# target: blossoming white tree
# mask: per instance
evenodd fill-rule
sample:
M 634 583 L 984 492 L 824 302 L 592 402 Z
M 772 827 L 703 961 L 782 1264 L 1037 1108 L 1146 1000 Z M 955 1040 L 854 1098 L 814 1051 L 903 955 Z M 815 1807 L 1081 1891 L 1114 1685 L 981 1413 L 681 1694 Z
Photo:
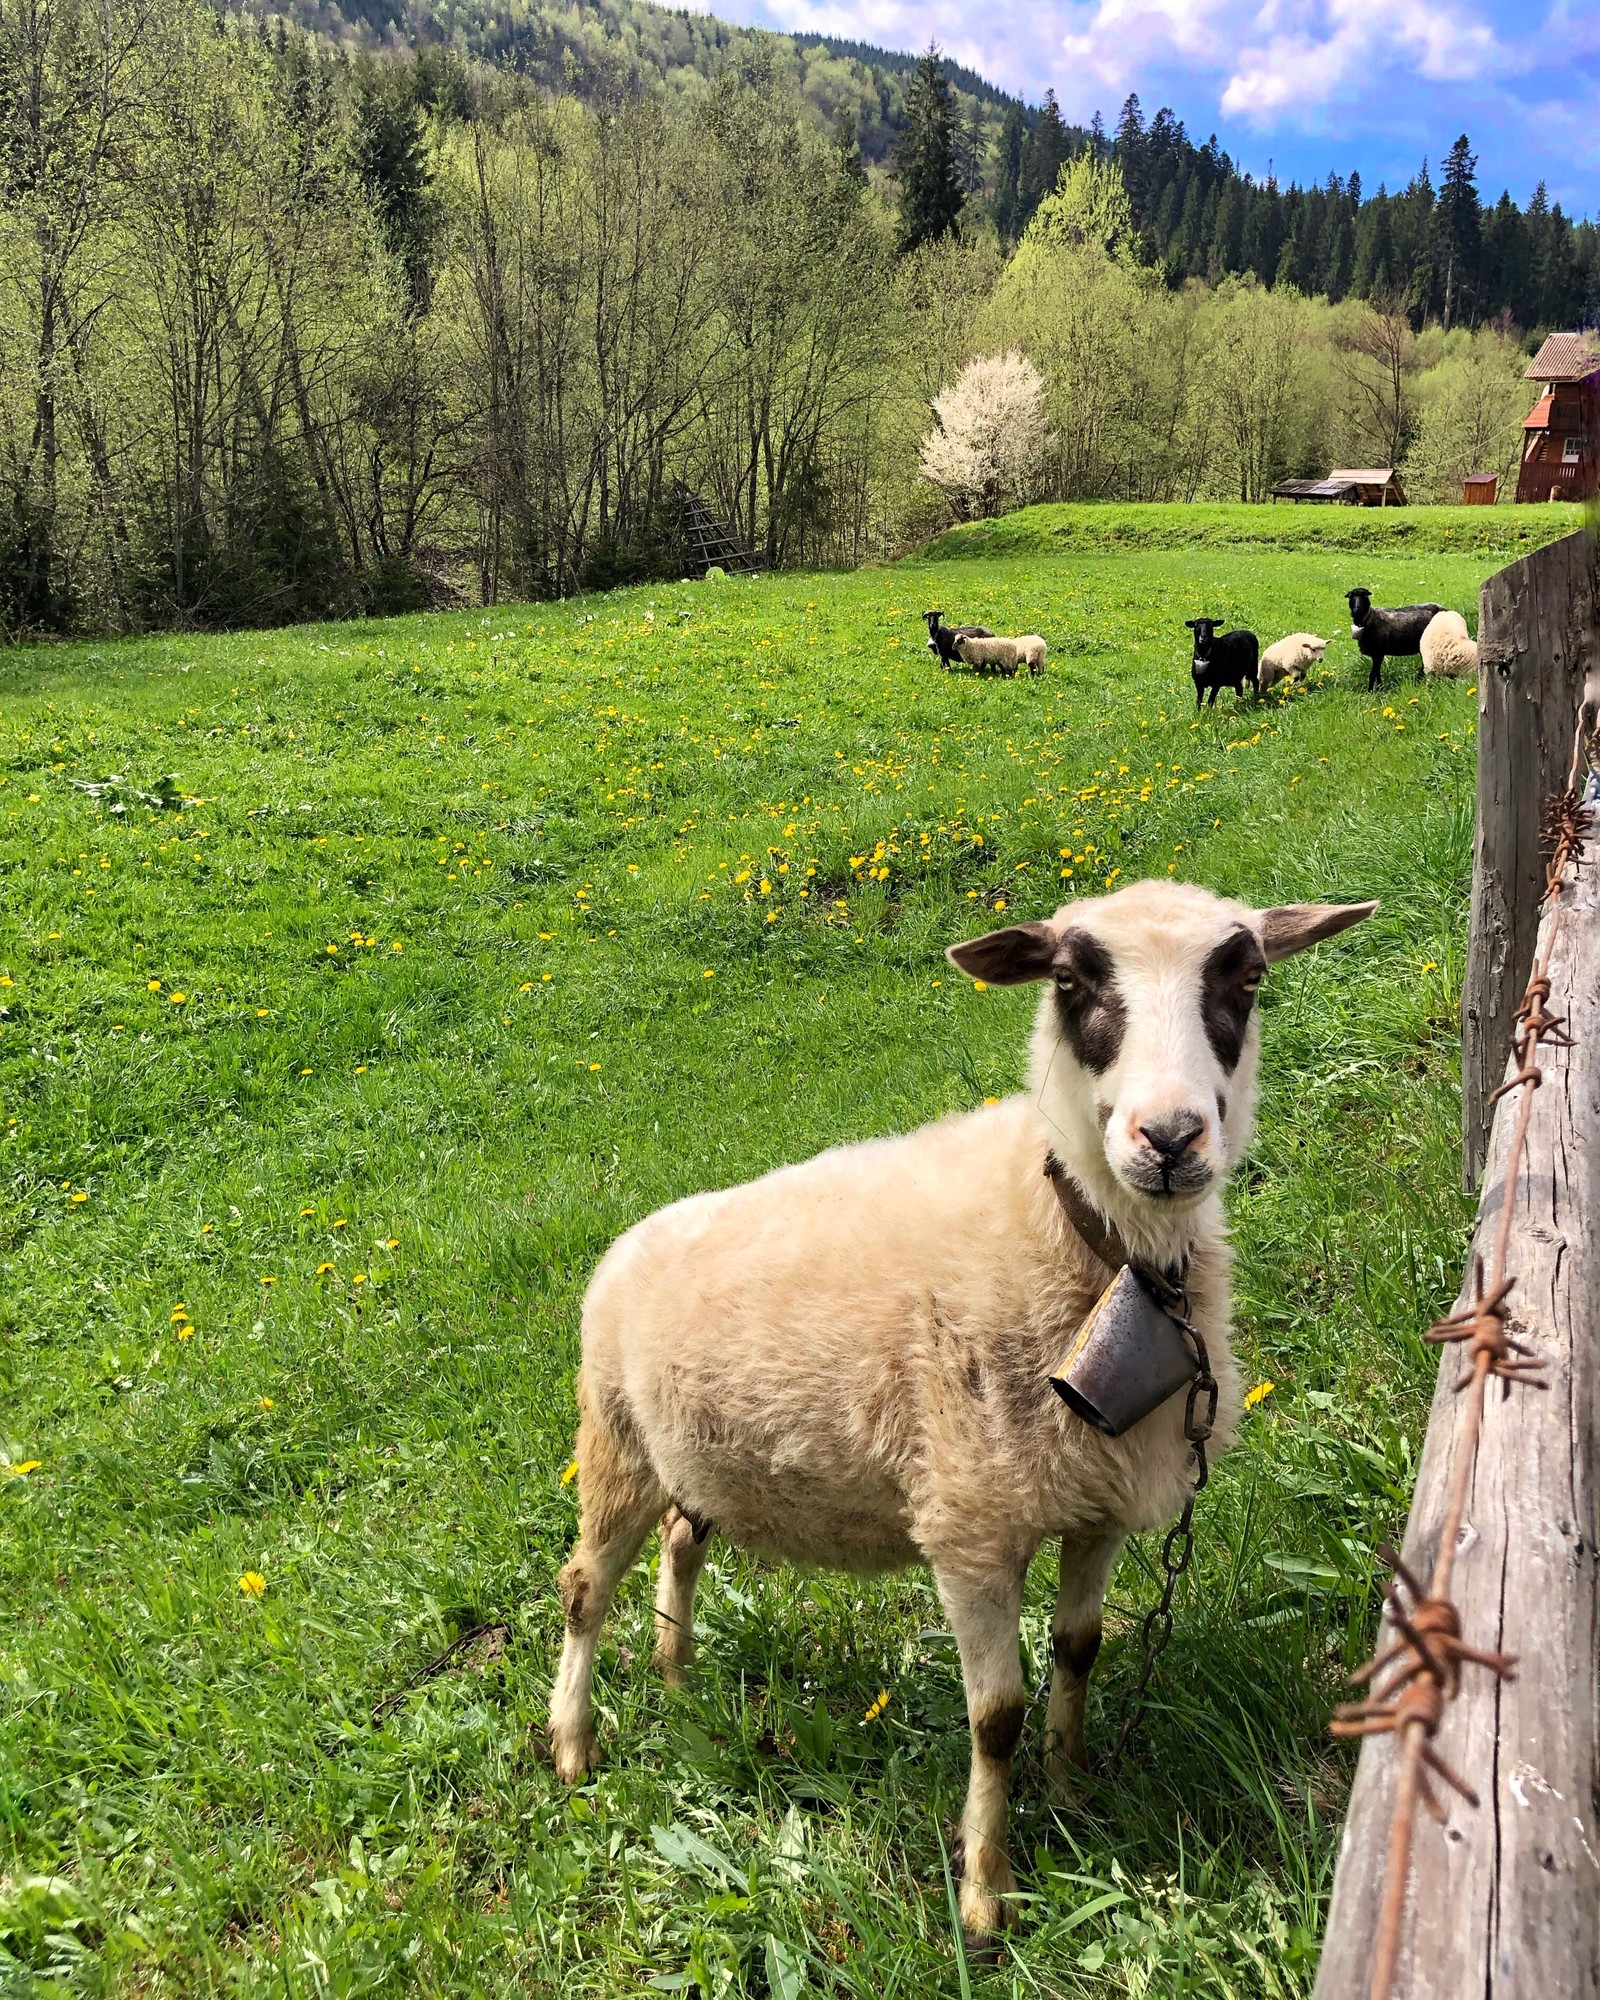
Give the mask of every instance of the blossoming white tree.
M 1010 351 L 971 360 L 954 383 L 933 399 L 935 425 L 922 444 L 920 462 L 923 475 L 944 491 L 958 511 L 972 516 L 993 513 L 1004 500 L 1021 501 L 1048 441 L 1042 377 L 1022 353 Z

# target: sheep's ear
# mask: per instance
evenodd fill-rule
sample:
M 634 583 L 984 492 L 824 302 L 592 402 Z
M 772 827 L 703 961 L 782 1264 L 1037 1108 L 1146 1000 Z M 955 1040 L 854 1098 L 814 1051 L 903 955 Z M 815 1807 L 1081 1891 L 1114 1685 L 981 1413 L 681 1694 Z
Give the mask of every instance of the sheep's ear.
M 1346 905 L 1303 904 L 1274 907 L 1261 912 L 1262 941 L 1267 961 L 1273 962 L 1286 958 L 1371 916 L 1378 906 L 1376 900 L 1363 903 Z
M 953 965 L 971 977 L 995 985 L 1014 985 L 1041 979 L 1048 975 L 1057 949 L 1057 937 L 1051 926 L 1042 922 L 1027 922 L 947 947 L 946 956 Z

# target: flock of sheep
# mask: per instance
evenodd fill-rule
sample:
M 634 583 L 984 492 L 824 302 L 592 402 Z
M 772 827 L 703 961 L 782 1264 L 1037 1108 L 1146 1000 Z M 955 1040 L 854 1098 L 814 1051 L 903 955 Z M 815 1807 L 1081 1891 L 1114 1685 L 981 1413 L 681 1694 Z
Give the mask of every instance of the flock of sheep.
M 1368 691 L 1380 688 L 1384 659 L 1420 656 L 1424 675 L 1455 677 L 1476 675 L 1478 651 L 1462 615 L 1433 603 L 1393 607 L 1373 606 L 1369 589 L 1360 586 L 1348 592 L 1352 637 L 1370 664 Z M 1240 698 L 1247 686 L 1258 696 L 1279 682 L 1303 681 L 1310 666 L 1322 662 L 1329 641 L 1309 632 L 1290 633 L 1262 651 L 1256 633 L 1246 629 L 1218 631 L 1219 620 L 1204 617 L 1185 621 L 1194 638 L 1192 667 L 1197 709 L 1208 699 L 1214 707 L 1218 690 L 1230 687 Z M 1011 676 L 1024 664 L 1032 676 L 1043 672 L 1048 656 L 1047 642 L 1037 634 L 1004 638 L 982 625 L 945 626 L 941 609 L 924 612 L 929 648 L 947 670 L 957 665 Z

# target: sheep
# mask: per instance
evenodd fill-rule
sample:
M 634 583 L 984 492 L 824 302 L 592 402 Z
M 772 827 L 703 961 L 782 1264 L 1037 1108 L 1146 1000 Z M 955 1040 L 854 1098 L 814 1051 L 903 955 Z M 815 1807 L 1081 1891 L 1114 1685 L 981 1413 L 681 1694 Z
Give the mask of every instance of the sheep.
M 930 610 L 922 614 L 928 629 L 928 647 L 939 659 L 947 671 L 956 657 L 956 642 L 963 637 L 990 638 L 994 636 L 990 629 L 979 625 L 949 627 L 942 625 L 943 610 Z
M 1421 634 L 1419 649 L 1424 676 L 1462 677 L 1476 675 L 1478 668 L 1478 649 L 1461 614 L 1443 609 L 1431 619 Z
M 1351 615 L 1351 632 L 1361 652 L 1371 663 L 1367 692 L 1381 688 L 1382 668 L 1385 658 L 1417 655 L 1423 631 L 1442 607 L 1433 603 L 1391 608 L 1373 607 L 1369 589 L 1359 586 L 1346 593 Z
M 1173 1518 L 1194 1481 L 1181 1391 L 1113 1440 L 1073 1413 L 1049 1386 L 1076 1330 L 1120 1263 L 1181 1276 L 1220 1391 L 1212 1449 L 1224 1448 L 1241 1410 L 1238 1371 L 1229 1346 L 1230 1259 L 1220 1185 L 1252 1136 L 1259 1052 L 1255 994 L 1266 967 L 1369 916 L 1375 904 L 1251 907 L 1166 880 L 1143 882 L 950 947 L 957 969 L 994 987 L 1046 981 L 1034 1020 L 1027 1090 L 903 1135 L 841 1146 L 738 1187 L 684 1198 L 636 1223 L 605 1252 L 583 1302 L 576 1455 L 581 1527 L 558 1583 L 567 1627 L 549 1710 L 549 1743 L 559 1778 L 579 1783 L 598 1760 L 590 1697 L 598 1637 L 619 1582 L 659 1523 L 655 1658 L 670 1680 L 691 1663 L 694 1594 L 713 1531 L 765 1557 L 865 1572 L 928 1564 L 961 1653 L 973 1760 L 962 1828 L 961 1918 L 974 1937 L 991 1937 L 1015 1914 L 1005 1826 L 1009 1769 L 1027 1705 L 1018 1648 L 1023 1581 L 1044 1541 L 1061 1538 L 1045 1763 L 1054 1795 L 1070 1799 L 1072 1767 L 1085 1765 L 1086 1682 L 1100 1642 L 1102 1597 L 1123 1540 Z
M 1258 672 L 1259 641 L 1254 633 L 1243 629 L 1217 634 L 1218 621 L 1210 618 L 1198 618 L 1184 622 L 1194 635 L 1194 652 L 1191 672 L 1195 687 L 1197 711 L 1208 688 L 1212 707 L 1219 688 L 1230 687 L 1241 700 L 1246 683 L 1259 695 Z
M 1326 651 L 1327 641 L 1311 633 L 1297 632 L 1288 635 L 1266 648 L 1261 655 L 1258 669 L 1257 688 L 1262 694 L 1280 679 L 1303 682 L 1310 664 L 1321 664 Z
M 1037 634 L 1015 637 L 960 637 L 956 642 L 956 654 L 966 665 L 995 669 L 1008 676 L 1014 676 L 1019 665 L 1026 664 L 1031 675 L 1036 676 L 1044 671 L 1048 654 L 1047 642 Z

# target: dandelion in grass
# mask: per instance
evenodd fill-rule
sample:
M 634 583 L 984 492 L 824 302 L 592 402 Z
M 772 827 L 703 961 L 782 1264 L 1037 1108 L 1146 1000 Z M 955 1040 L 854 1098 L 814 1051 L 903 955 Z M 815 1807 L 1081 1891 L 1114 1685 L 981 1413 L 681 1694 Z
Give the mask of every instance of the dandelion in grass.
M 264 1594 L 267 1586 L 265 1577 L 257 1571 L 249 1570 L 240 1575 L 237 1580 L 239 1592 L 247 1598 L 258 1599 Z
M 152 979 L 148 981 L 147 990 L 151 992 L 159 992 L 162 987 L 162 982 L 158 979 Z
M 886 1711 L 890 1701 L 889 1690 L 882 1689 L 867 1709 L 863 1718 L 864 1724 L 869 1724 L 881 1718 Z
M 1260 1404 L 1275 1389 L 1275 1384 L 1269 1380 L 1264 1380 L 1250 1389 L 1244 1399 L 1245 1407 L 1250 1410 Z
M 26 1459 L 21 1461 L 5 1462 L 2 1469 L 9 1478 L 26 1478 L 40 1468 L 42 1462 L 36 1459 Z
M 579 1461 L 575 1459 L 566 1466 L 560 1477 L 560 1483 L 563 1488 L 570 1485 L 578 1475 L 579 1469 Z
M 188 997 L 183 991 L 174 991 L 168 995 L 171 1005 L 180 1006 L 186 1003 Z
M 74 1205 L 87 1203 L 89 1196 L 87 1192 L 81 1191 L 72 1193 L 70 1200 Z
M 269 1412 L 276 1407 L 274 1399 L 264 1395 L 259 1398 L 259 1408 L 264 1412 Z
M 316 1268 L 315 1275 L 319 1277 L 335 1273 L 337 1267 L 330 1261 L 322 1261 Z
M 309 1205 L 302 1208 L 299 1215 L 303 1219 L 311 1217 L 315 1214 L 315 1207 Z
M 270 1287 L 276 1284 L 277 1281 L 275 1276 L 260 1276 L 259 1281 L 263 1287 Z

